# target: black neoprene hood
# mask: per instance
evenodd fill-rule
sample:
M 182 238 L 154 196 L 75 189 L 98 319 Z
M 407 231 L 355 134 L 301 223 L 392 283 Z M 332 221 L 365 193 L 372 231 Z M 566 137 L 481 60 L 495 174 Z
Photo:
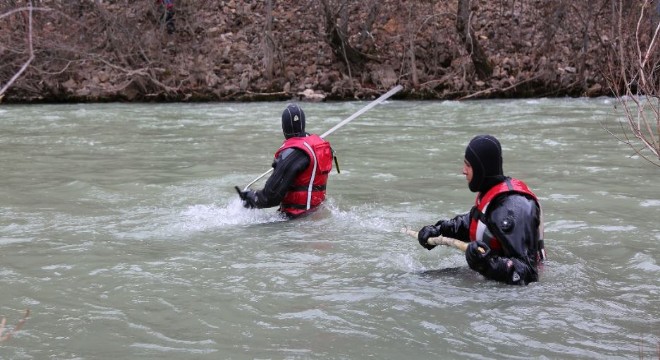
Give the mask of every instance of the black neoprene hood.
M 282 128 L 285 138 L 303 136 L 305 132 L 305 115 L 302 109 L 296 104 L 289 104 L 285 109 L 282 114 Z
M 502 155 L 501 145 L 497 139 L 490 135 L 478 135 L 472 139 L 466 148 L 465 153 L 465 158 L 471 166 L 473 171 L 473 177 L 469 185 L 470 190 L 474 192 L 484 192 L 497 183 L 501 182 L 503 178 Z

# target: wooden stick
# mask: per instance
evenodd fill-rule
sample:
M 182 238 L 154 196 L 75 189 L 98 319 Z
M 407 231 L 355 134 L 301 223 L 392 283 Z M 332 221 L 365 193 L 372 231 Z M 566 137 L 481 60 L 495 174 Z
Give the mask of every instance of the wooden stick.
M 442 236 L 437 237 L 432 237 L 427 240 L 428 244 L 433 245 L 443 245 L 453 247 L 462 251 L 465 252 L 467 248 L 469 243 L 464 242 L 456 239 Z M 405 227 L 401 229 L 401 232 L 407 234 L 416 238 L 418 237 L 418 232 Z M 485 249 L 479 248 L 480 253 L 485 253 Z

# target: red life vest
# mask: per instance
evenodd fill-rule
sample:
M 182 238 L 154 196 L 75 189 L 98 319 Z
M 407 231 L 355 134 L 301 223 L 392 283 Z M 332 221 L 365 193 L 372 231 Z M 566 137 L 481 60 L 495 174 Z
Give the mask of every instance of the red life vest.
M 327 179 L 332 167 L 333 156 L 331 147 L 329 142 L 314 134 L 304 137 L 294 137 L 287 139 L 274 155 L 276 159 L 281 152 L 289 148 L 296 148 L 304 151 L 308 156 L 310 160 L 308 167 L 298 175 L 288 192 L 285 195 L 280 205 L 280 211 L 287 213 L 288 215 L 297 216 L 310 210 L 318 206 L 325 200 Z
M 469 235 L 471 241 L 483 241 L 492 249 L 497 253 L 501 253 L 502 246 L 495 236 L 489 231 L 484 221 L 487 208 L 491 201 L 497 196 L 504 193 L 515 192 L 530 196 L 539 204 L 537 197 L 528 187 L 523 181 L 514 178 L 510 178 L 494 186 L 486 192 L 484 196 L 480 198 L 480 193 L 476 196 L 475 205 L 470 215 L 470 219 Z M 543 221 L 542 210 L 540 214 L 539 235 L 539 260 L 545 259 L 545 251 L 543 248 Z

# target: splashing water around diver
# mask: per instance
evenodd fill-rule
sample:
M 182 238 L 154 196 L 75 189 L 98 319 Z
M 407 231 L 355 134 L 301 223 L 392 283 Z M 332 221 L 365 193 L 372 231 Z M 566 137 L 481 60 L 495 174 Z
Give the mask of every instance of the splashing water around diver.
M 245 209 L 242 205 L 241 199 L 236 198 L 232 198 L 225 204 L 220 206 L 214 205 L 193 205 L 182 211 L 180 215 L 181 222 L 179 224 L 182 228 L 188 231 L 202 231 L 215 228 L 221 228 L 230 226 L 277 222 L 286 220 L 281 214 L 272 211 L 257 209 Z
M 246 209 L 242 206 L 240 199 L 233 197 L 220 204 L 202 204 L 190 205 L 184 208 L 166 210 L 164 214 L 154 224 L 153 221 L 138 233 L 134 232 L 125 236 L 141 239 L 152 238 L 173 238 L 177 239 L 186 238 L 197 232 L 224 230 L 249 225 L 271 223 L 285 221 L 284 217 L 274 211 Z

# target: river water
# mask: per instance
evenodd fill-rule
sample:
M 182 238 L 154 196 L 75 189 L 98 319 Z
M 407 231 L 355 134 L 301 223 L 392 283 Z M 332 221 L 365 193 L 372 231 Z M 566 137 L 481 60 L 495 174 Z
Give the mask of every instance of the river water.
M 387 101 L 328 136 L 339 157 L 341 173 L 331 173 L 326 206 L 307 218 L 284 222 L 273 209 L 243 210 L 233 187 L 242 187 L 267 170 L 282 139 L 278 116 L 287 103 L 3 105 L 0 109 L 0 313 L 11 330 L 28 308 L 31 314 L 20 331 L 0 345 L 1 359 L 485 359 L 496 358 L 519 359 L 651 359 L 660 357 L 660 194 L 659 169 L 638 158 L 605 130 L 620 131 L 614 100 L 602 98 L 456 102 L 417 102 Z M 406 225 L 415 228 L 468 211 L 474 199 L 461 173 L 464 148 L 472 136 L 485 133 L 496 135 L 503 145 L 505 174 L 525 180 L 541 199 L 545 214 L 547 256 L 540 282 L 519 288 L 488 281 L 470 270 L 459 250 L 441 246 L 429 252 L 399 230 Z M 305 103 L 308 131 L 321 134 L 360 109 L 369 102 Z

